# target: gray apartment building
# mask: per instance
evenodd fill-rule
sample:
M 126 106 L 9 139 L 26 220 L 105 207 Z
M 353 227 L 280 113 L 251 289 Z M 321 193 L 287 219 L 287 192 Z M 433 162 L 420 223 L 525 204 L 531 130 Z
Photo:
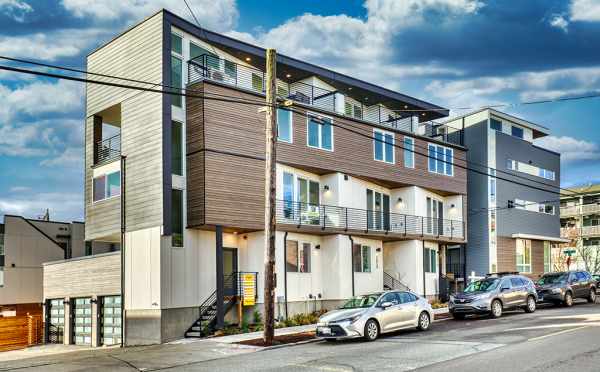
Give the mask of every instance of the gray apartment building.
M 517 271 L 532 277 L 551 270 L 551 246 L 565 241 L 560 236 L 559 198 L 560 174 L 560 154 L 542 148 L 533 144 L 534 140 L 549 134 L 548 128 L 496 110 L 487 108 L 445 121 L 449 126 L 464 129 L 465 145 L 468 149 L 468 194 L 469 216 L 468 242 L 466 248 L 466 272 L 480 276 L 490 272 Z

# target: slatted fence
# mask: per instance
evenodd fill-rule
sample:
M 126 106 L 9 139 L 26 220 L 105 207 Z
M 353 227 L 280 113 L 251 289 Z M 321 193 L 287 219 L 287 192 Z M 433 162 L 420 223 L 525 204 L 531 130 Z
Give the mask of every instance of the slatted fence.
M 41 315 L 27 315 L 25 316 L 4 317 L 0 318 L 0 351 L 12 350 L 22 348 L 33 345 L 42 343 L 43 339 L 43 323 Z

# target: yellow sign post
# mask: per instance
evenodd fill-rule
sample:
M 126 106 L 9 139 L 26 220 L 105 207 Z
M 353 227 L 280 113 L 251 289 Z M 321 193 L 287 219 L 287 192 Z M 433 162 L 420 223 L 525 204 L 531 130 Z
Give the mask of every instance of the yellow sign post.
M 246 274 L 242 274 L 241 282 L 242 284 L 242 300 L 243 306 L 251 306 L 255 305 L 256 293 L 256 289 L 255 274 L 251 273 Z

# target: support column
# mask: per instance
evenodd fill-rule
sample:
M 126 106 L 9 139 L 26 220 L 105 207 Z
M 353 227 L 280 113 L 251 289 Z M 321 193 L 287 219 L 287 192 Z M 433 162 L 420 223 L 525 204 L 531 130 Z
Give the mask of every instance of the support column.
M 222 226 L 216 226 L 216 284 L 217 282 L 216 291 L 216 300 L 217 302 L 216 307 L 217 311 L 216 322 L 216 329 L 222 329 L 224 326 L 224 319 L 225 315 L 224 306 L 224 269 L 223 246 L 223 233 Z
M 74 343 L 73 336 L 72 338 L 73 330 L 74 316 L 73 312 L 74 304 L 74 298 L 66 298 L 64 304 L 64 312 L 65 320 L 63 332 L 64 332 L 63 337 L 63 344 L 68 345 Z

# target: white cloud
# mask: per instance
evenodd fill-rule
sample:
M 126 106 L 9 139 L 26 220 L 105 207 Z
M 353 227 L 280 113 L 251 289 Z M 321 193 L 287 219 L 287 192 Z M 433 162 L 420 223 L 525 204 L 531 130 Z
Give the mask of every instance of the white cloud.
M 62 153 L 57 156 L 47 158 L 41 161 L 40 165 L 47 167 L 57 167 L 57 169 L 72 168 L 78 167 L 83 168 L 83 162 L 84 156 L 83 147 L 67 147 Z
M 561 161 L 564 163 L 570 163 L 579 161 L 594 160 L 600 160 L 600 149 L 596 143 L 590 142 L 585 140 L 581 140 L 567 136 L 546 136 L 535 141 L 535 144 L 550 150 L 557 152 L 561 154 Z
M 0 0 L 0 11 L 6 15 L 12 18 L 18 22 L 24 22 L 25 18 L 25 15 L 33 11 L 33 9 L 27 2 L 20 0 Z
M 27 186 L 14 186 L 10 188 L 10 192 L 17 193 L 29 191 L 31 190 L 31 188 Z
M 164 8 L 195 23 L 183 0 L 179 1 L 167 0 L 107 0 L 103 1 L 91 0 L 63 0 L 62 4 L 66 10 L 71 12 L 78 17 L 92 17 L 96 20 L 102 20 L 106 21 L 117 20 L 129 23 L 140 21 L 142 17 L 146 17 Z M 211 0 L 194 0 L 189 3 L 202 27 L 217 31 L 224 31 L 232 29 L 235 25 L 239 15 L 235 0 L 225 0 L 221 1 Z
M 593 22 L 596 21 L 600 21 L 600 1 L 596 0 L 572 0 L 570 7 L 570 17 L 571 21 L 589 21 Z
M 569 21 L 562 15 L 555 15 L 549 20 L 549 24 L 552 26 L 560 29 L 566 33 L 568 30 Z
M 29 218 L 36 218 L 44 213 L 48 207 L 51 219 L 56 220 L 83 220 L 83 197 L 81 193 L 63 193 L 53 192 L 51 193 L 23 193 L 20 197 L 4 198 L 0 198 L 0 215 L 7 214 L 22 215 Z

